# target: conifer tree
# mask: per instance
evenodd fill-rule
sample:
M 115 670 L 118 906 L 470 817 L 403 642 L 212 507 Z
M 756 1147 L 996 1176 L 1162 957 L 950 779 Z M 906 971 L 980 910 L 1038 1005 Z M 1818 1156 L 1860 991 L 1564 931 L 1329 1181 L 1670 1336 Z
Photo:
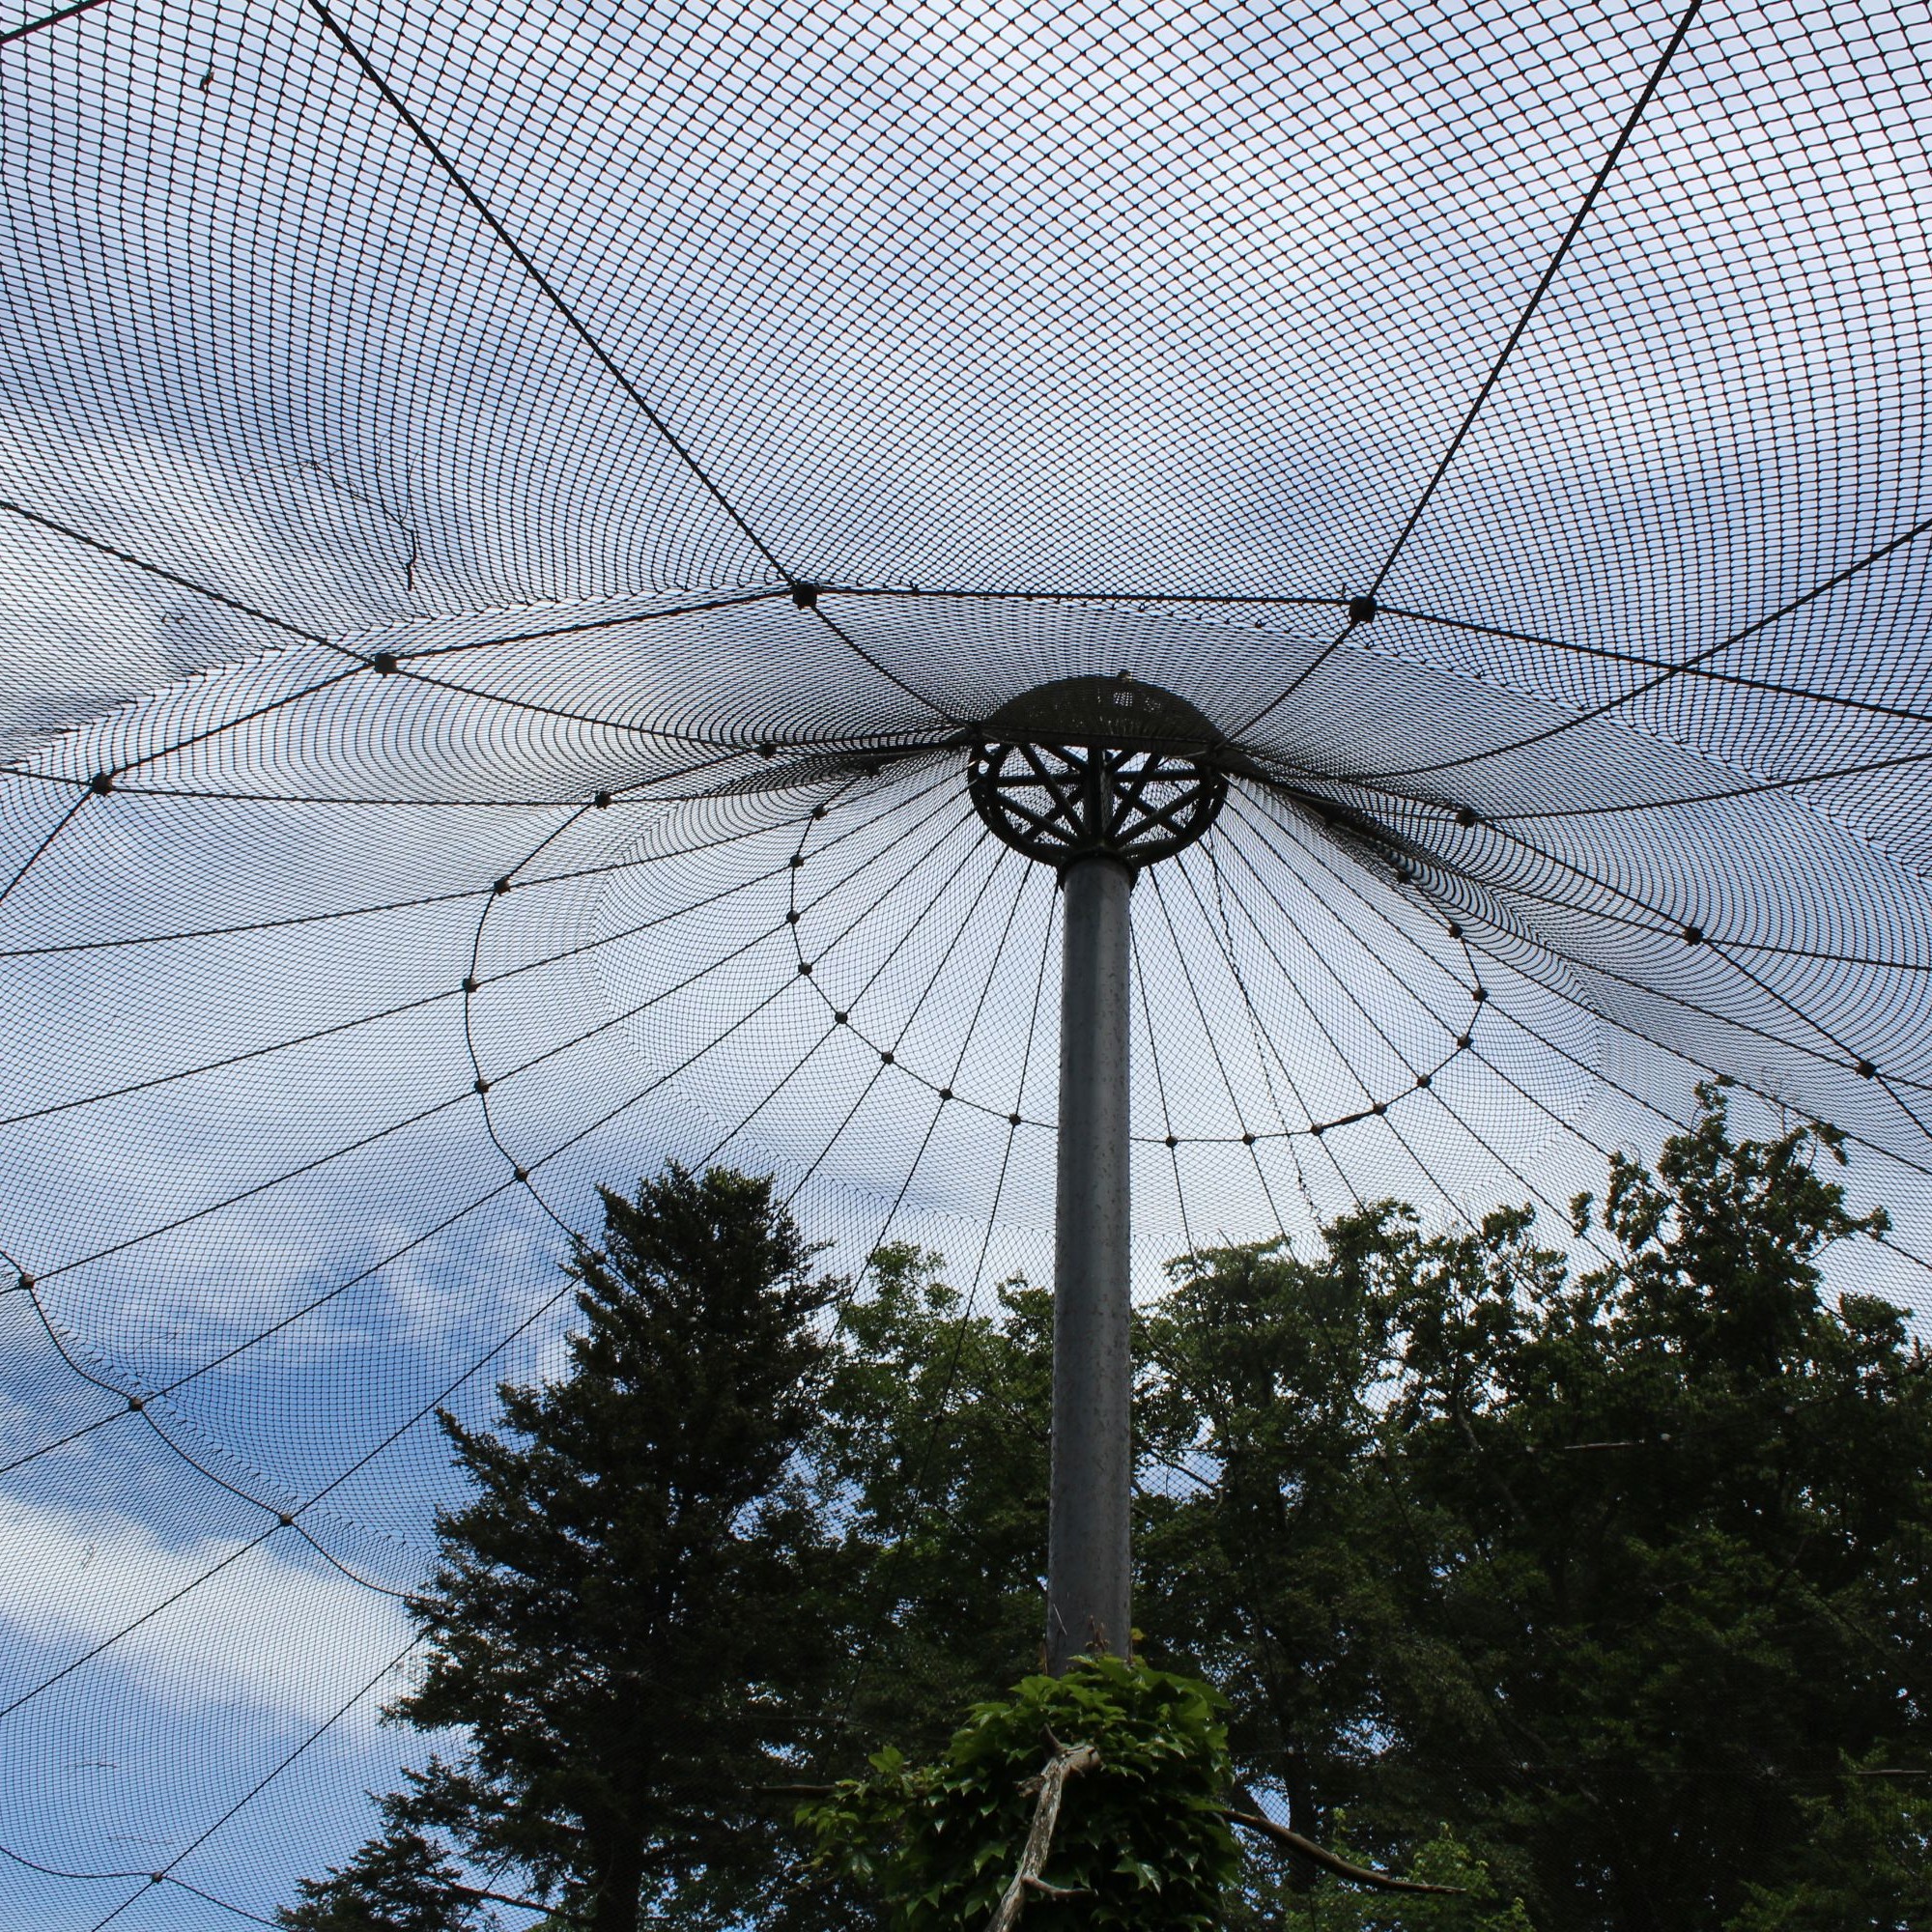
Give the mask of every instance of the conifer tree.
M 563 1378 L 541 1387 L 502 1386 L 498 1427 L 486 1432 L 441 1417 L 471 1495 L 438 1518 L 440 1565 L 409 1608 L 426 1640 L 429 1661 L 417 1687 L 390 1707 L 390 1720 L 465 1738 L 454 1760 L 435 1759 L 384 1805 L 392 1828 L 341 1871 L 310 1885 L 287 1923 L 327 1931 L 418 1932 L 418 1922 L 385 1902 L 378 1882 L 397 1867 L 434 1887 L 437 1833 L 477 1869 L 513 1873 L 586 1932 L 635 1932 L 641 1917 L 668 1914 L 680 1925 L 726 1924 L 753 1909 L 782 1859 L 754 1787 L 781 1778 L 827 1662 L 810 1604 L 827 1547 L 800 1459 L 816 1412 L 826 1349 L 818 1320 L 837 1285 L 810 1272 L 812 1251 L 765 1180 L 716 1168 L 698 1177 L 673 1165 L 629 1199 L 606 1189 L 602 1241 L 579 1243 L 570 1263 L 582 1320 Z M 453 1904 L 445 1921 L 423 1918 L 419 1932 L 450 1932 L 465 1922 Z

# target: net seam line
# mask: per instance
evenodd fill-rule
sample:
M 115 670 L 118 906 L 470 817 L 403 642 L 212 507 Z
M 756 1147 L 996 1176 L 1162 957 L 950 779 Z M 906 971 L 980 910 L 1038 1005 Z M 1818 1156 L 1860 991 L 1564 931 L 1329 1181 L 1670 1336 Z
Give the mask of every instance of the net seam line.
M 885 1062 L 879 1060 L 841 1119 L 827 1137 L 823 1145 L 802 1171 L 784 1197 L 787 1210 L 822 1165 L 884 1075 Z M 849 791 L 857 781 L 849 780 L 833 793 L 834 802 L 842 792 Z M 855 1029 L 858 1035 L 875 1054 L 879 1051 L 876 1043 Z M 808 902 L 808 908 L 821 902 L 827 895 L 821 894 L 818 898 Z
M 102 1260 L 166 1235 L 192 1222 L 222 1211 L 333 1161 L 407 1129 L 473 1097 L 473 1081 L 471 1087 L 359 1139 L 225 1199 L 199 1209 L 178 1221 L 132 1236 L 108 1248 L 45 1270 L 38 1279 L 48 1280 L 91 1265 Z M 495 1077 L 494 1083 L 513 1077 L 564 1052 L 572 1051 L 611 1027 L 623 1023 L 659 1001 L 688 989 L 689 985 L 785 929 L 781 925 L 755 936 L 732 953 L 711 962 L 673 987 L 664 989 L 639 1006 L 589 1029 L 536 1057 Z M 615 1111 L 621 1112 L 672 1079 L 772 1003 L 791 983 L 788 980 L 757 1006 L 678 1065 L 643 1089 Z M 530 1171 L 554 1158 L 559 1152 L 615 1117 L 615 1112 L 595 1122 L 528 1165 Z M 567 1234 L 576 1232 L 555 1214 L 538 1197 L 547 1211 Z M 893 887 L 895 891 L 923 861 L 916 861 Z M 927 817 L 937 816 L 938 807 Z
M 1522 337 L 1625 150 L 1636 130 L 1672 60 L 1700 12 L 1704 0 L 1689 0 L 1670 37 L 1649 71 L 1644 84 L 1520 314 L 1367 591 L 1371 603 L 1390 574 Z M 1242 736 L 1293 694 L 1339 648 L 1354 626 L 1353 621 L 1287 689 L 1240 726 Z
M 1688 1123 L 1648 1098 L 1579 1061 L 1566 1049 L 1547 1037 L 1501 1003 L 1497 1003 L 1498 1018 L 1593 1077 L 1611 1093 L 1646 1110 L 1666 1126 L 1682 1131 Z M 1667 1049 L 1702 1074 L 1708 1074 L 1719 1084 L 1745 1092 L 1769 1107 L 1781 1104 L 1776 1097 L 1732 1075 L 1719 1074 L 1676 1049 Z M 1932 1261 L 1888 1236 L 1873 1236 L 1877 1242 L 1921 1271 L 1932 1275 Z M 1519 1085 L 1498 1064 L 1477 1048 L 1476 1055 L 1492 1073 L 1541 1111 L 1549 1112 L 1546 1104 Z M 1606 1161 L 1615 1151 L 1585 1135 L 1581 1128 L 1551 1115 L 1555 1122 Z M 1928 1170 L 1900 1156 L 1890 1154 L 1847 1132 L 1846 1141 L 1895 1161 L 1909 1170 L 1924 1175 Z
M 1391 769 L 1368 775 L 1377 781 L 1420 777 L 1459 769 L 1548 742 L 1605 716 L 1660 688 L 1663 684 L 1792 615 L 1932 529 L 1932 518 L 1928 516 L 1788 602 L 1623 694 L 1532 735 L 1472 754 L 1420 766 Z
M 0 512 L 9 513 L 44 529 L 264 625 L 284 632 L 299 640 L 349 655 L 356 655 L 334 639 L 261 611 L 214 589 L 10 500 L 0 499 Z M 90 0 L 90 4 L 102 4 L 102 0 Z
M 1843 779 L 1864 777 L 1932 760 L 1932 751 L 1891 755 L 1714 792 L 1548 811 L 1511 811 L 1483 813 L 1483 822 L 1509 823 L 1548 819 L 1565 820 L 1608 816 L 1626 812 L 1669 810 L 1684 806 L 1719 803 Z M 1878 852 L 1886 849 L 1853 825 L 1844 825 L 1827 810 L 1807 801 L 1805 805 Z
M 719 508 L 772 570 L 788 584 L 795 582 L 741 513 L 728 500 L 639 387 L 605 348 L 411 109 L 394 87 L 335 18 L 322 0 L 307 0 L 312 12 L 443 175 L 548 300 L 554 310 L 613 380 Z
M 1027 1035 L 993 1196 L 985 1220 L 972 1287 L 966 1298 L 952 1354 L 938 1402 L 929 1412 L 913 1492 L 924 1486 L 941 1422 L 949 1408 L 964 1349 L 967 1324 L 973 1318 L 982 1284 L 983 1271 L 1018 1130 L 1011 1118 L 1020 1111 L 1037 1038 L 1046 973 L 1059 926 L 1059 895 L 1049 904 Z M 878 1615 L 867 1620 L 859 1653 L 834 1723 L 835 1734 L 841 1738 L 849 1726 L 853 1705 L 876 1649 L 877 1635 L 886 1619 Z M 893 1550 L 903 1547 L 904 1537 L 888 1547 L 879 1566 L 882 1576 Z
M 1659 939 L 1682 939 L 1685 928 L 1680 921 L 1662 925 L 1647 925 L 1633 916 L 1592 906 L 1583 906 L 1566 898 L 1557 898 L 1553 893 L 1541 893 L 1526 883 L 1500 883 L 1483 877 L 1473 869 L 1447 860 L 1435 852 L 1418 852 L 1422 862 L 1442 875 L 1508 902 L 1521 900 L 1589 920 L 1600 920 L 1608 925 L 1616 925 Z M 1877 972 L 1932 972 L 1932 964 L 1916 964 L 1910 960 L 1885 960 L 1833 952 L 1819 952 L 1804 947 L 1789 947 L 1756 939 L 1702 939 L 1701 943 L 1715 952 L 1732 946 L 1747 952 L 1769 952 L 1780 958 L 1796 958 L 1829 966 L 1861 966 Z M 1624 898 L 1658 920 L 1667 920 L 1667 914 L 1626 889 L 1586 871 L 1572 862 L 1514 833 L 1500 833 L 1502 837 L 1561 871 L 1566 871 L 1616 898 Z M 1609 967 L 1585 965 L 1557 951 L 1543 934 L 1540 926 L 1525 921 L 1521 936 L 1553 956 L 1588 972 L 1609 972 Z M 1658 999 L 1679 1003 L 1707 1017 L 1731 1027 L 1744 1022 L 1723 1019 L 1723 1014 L 1693 1005 L 1659 987 L 1626 979 L 1622 983 L 1649 991 Z M 1791 1008 L 1794 1016 L 1829 1039 L 1831 1034 L 1806 1014 Z M 1741 972 L 1747 972 L 1743 963 L 1728 957 L 1726 962 Z M 1356 893 L 1355 896 L 1366 906 L 1371 902 Z M 1764 986 L 1764 991 L 1776 999 L 1780 996 Z M 1927 1082 L 1910 1082 L 1915 1086 L 1926 1086 Z M 1777 1039 L 1776 1034 L 1770 1034 L 1767 1039 Z M 1337 883 L 1343 883 L 1337 874 Z
M 687 990 L 699 980 L 745 955 L 758 946 L 784 933 L 789 927 L 782 920 L 671 986 L 573 1037 L 491 1077 L 494 1084 L 526 1072 L 564 1053 L 571 1052 L 616 1026 L 624 1025 L 661 1001 Z M 875 911 L 922 867 L 929 854 L 922 854 L 915 857 L 869 910 Z M 890 848 L 884 848 L 844 877 L 831 891 L 844 887 L 869 865 L 886 856 Z M 850 934 L 867 914 L 863 909 L 828 945 L 835 945 Z M 917 832 L 953 801 L 945 799 L 909 832 Z
M 1741 769 L 1739 785 L 1710 791 L 1611 804 L 1530 810 L 1485 810 L 1477 814 L 1481 823 L 1584 819 L 1642 811 L 1662 811 L 1691 805 L 1719 803 L 1843 779 L 1861 777 L 1926 762 L 1932 754 L 1921 751 L 1865 759 L 1804 774 L 1766 779 Z M 1303 767 L 1271 753 L 1261 753 L 1257 761 L 1286 776 L 1264 778 L 1263 781 L 1277 785 L 1324 786 L 1340 792 L 1357 792 L 1421 812 L 1433 823 L 1454 816 L 1457 807 L 1438 798 L 1396 788 L 1345 773 Z M 1874 851 L 1887 851 L 1868 831 L 1840 820 L 1825 808 L 1806 801 L 1806 805 Z M 1671 743 L 1703 760 L 1710 755 L 1697 747 L 1641 735 L 1645 744 Z M 1346 806 L 1346 797 L 1333 800 Z
M 1920 724 L 1932 723 L 1932 715 L 1726 670 L 1475 621 L 1377 601 L 1377 618 L 1392 617 L 1608 662 L 1699 678 L 1749 690 Z M 1181 592 L 924 588 L 920 586 L 864 585 L 822 586 L 820 594 L 881 599 L 1095 603 L 1111 607 L 1166 604 L 1219 608 L 1344 609 L 1350 600 L 1345 598 L 1209 592 Z M 1372 654 L 1388 662 L 1406 663 L 1400 654 L 1377 647 Z

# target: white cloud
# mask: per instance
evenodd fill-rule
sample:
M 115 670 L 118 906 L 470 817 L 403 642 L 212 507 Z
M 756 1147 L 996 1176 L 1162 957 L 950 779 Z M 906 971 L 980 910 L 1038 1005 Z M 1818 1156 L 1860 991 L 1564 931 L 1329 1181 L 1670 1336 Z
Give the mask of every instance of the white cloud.
M 240 1708 L 314 1723 L 328 1718 L 384 1659 L 401 1650 L 410 1638 L 409 1622 L 398 1600 L 353 1581 L 284 1531 L 250 1549 L 246 1536 L 207 1536 L 172 1543 L 151 1526 L 112 1510 L 80 1511 L 14 1497 L 0 1497 L 0 1621 L 9 1631 L 10 1667 L 1 1704 L 151 1612 L 84 1671 L 106 1667 L 136 1676 L 149 1699 L 204 1718 L 215 1707 Z M 351 1720 L 372 1722 L 382 1698 L 374 1694 Z

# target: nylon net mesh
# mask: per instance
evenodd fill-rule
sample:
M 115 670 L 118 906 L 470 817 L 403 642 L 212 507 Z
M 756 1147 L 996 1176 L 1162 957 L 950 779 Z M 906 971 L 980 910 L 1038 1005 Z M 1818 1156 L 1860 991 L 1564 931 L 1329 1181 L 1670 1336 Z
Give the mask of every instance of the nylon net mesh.
M 1133 1193 L 1140 1292 L 1191 1245 L 1289 1233 L 1391 1193 L 1446 1221 L 1503 1197 L 1556 1207 L 1617 1149 L 1651 1151 L 1718 1073 L 1765 1120 L 1798 1109 L 1847 1130 L 1851 1193 L 1895 1214 L 1866 1285 L 1923 1307 L 1932 1096 L 1924 625 L 1924 7 L 1284 6 L 304 7 L 112 1 L 0 45 L 1 975 L 6 1357 L 6 1917 L 14 1924 L 198 1926 L 261 1914 L 360 1836 L 400 1745 L 377 1727 L 451 1476 L 431 1416 L 556 1362 L 566 1234 L 592 1224 L 595 1184 L 709 1156 L 774 1173 L 848 1266 L 886 1235 L 939 1248 L 961 1286 L 1050 1274 L 1059 931 L 1054 879 L 986 835 L 964 791 L 971 726 L 1038 682 L 1125 669 L 1196 704 L 1249 762 L 1212 833 L 1135 887 Z

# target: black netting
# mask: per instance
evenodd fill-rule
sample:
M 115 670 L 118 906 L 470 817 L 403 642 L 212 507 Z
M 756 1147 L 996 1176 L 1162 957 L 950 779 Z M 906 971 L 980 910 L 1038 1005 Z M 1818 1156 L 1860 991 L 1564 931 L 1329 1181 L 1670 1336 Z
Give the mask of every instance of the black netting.
M 487 1416 L 495 1383 L 554 1365 L 567 1304 L 555 1263 L 602 1182 L 711 1156 L 773 1172 L 848 1268 L 887 1235 L 940 1249 L 962 1288 L 1051 1272 L 1059 920 L 1053 876 L 989 837 L 965 795 L 973 728 L 1037 683 L 1126 670 L 1199 706 L 1238 760 L 1215 829 L 1134 889 L 1134 1197 L 1140 1290 L 1193 1245 L 1289 1234 L 1387 1194 L 1446 1222 L 1504 1197 L 1560 1208 L 1616 1149 L 1649 1151 L 1721 1073 L 1747 1125 L 1809 1112 L 1846 1129 L 1852 1195 L 1895 1216 L 1861 1282 L 1922 1311 L 1932 1252 L 1932 977 L 1920 290 L 1925 277 L 1923 6 L 1114 7 L 213 7 L 113 0 L 0 43 L 0 1143 L 5 1345 L 5 1918 L 14 1924 L 200 1927 L 263 1913 L 358 1839 L 401 1746 L 378 1728 L 450 1474 L 434 1409 Z

